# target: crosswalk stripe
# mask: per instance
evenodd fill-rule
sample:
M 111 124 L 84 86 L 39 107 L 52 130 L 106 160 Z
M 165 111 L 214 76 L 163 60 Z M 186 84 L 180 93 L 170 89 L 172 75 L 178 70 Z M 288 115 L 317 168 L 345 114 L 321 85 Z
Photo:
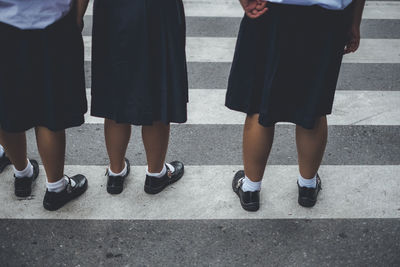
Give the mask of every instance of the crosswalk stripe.
M 400 103 L 400 91 L 351 91 L 341 90 L 336 93 L 333 111 L 332 115 L 328 116 L 330 125 L 400 125 L 400 110 L 398 107 Z M 188 124 L 243 124 L 245 116 L 243 113 L 230 110 L 224 106 L 226 90 L 200 89 L 193 89 L 189 91 L 188 118 Z M 103 123 L 103 119 L 90 116 L 86 113 L 86 123 L 91 124 L 99 124 Z M 89 105 L 91 99 L 89 90 L 87 94 Z
M 184 3 L 186 16 L 193 17 L 242 17 L 244 13 L 240 5 L 237 0 L 183 0 Z M 364 19 L 400 19 L 400 3 L 396 1 L 367 1 L 366 4 L 363 16 Z M 88 10 L 86 15 L 93 15 L 93 1 L 91 1 L 89 5 Z
M 188 37 L 186 49 L 188 62 L 232 62 L 236 42 L 236 38 L 199 37 Z M 400 63 L 400 53 L 398 52 L 400 47 L 400 39 L 362 39 L 361 42 L 360 47 L 357 53 L 346 55 L 343 60 L 344 63 Z M 92 46 L 91 37 L 87 36 L 84 36 L 85 50 L 85 61 L 91 61 L 91 50 Z
M 187 166 L 185 176 L 177 183 L 156 196 L 146 195 L 143 191 L 145 172 L 144 167 L 133 166 L 131 175 L 128 177 L 124 191 L 121 195 L 115 196 L 107 194 L 105 188 L 104 166 L 66 166 L 66 173 L 84 173 L 89 179 L 89 188 L 87 193 L 57 212 L 47 212 L 41 206 L 45 185 L 44 170 L 42 169 L 31 198 L 17 200 L 13 193 L 13 186 L 11 169 L 2 174 L 5 186 L 0 187 L 0 218 L 7 219 L 116 219 L 159 220 L 180 219 L 184 220 L 201 219 L 253 219 L 346 218 L 400 218 L 400 195 L 397 190 L 400 186 L 400 179 L 396 176 L 400 171 L 400 166 L 334 166 L 326 165 L 321 167 L 320 173 L 322 180 L 323 189 L 319 198 L 319 204 L 312 209 L 306 209 L 298 206 L 296 180 L 298 173 L 297 166 L 268 166 L 261 193 L 261 210 L 256 213 L 250 213 L 243 211 L 231 188 L 231 180 L 234 174 L 241 166 L 231 165 L 227 166 Z

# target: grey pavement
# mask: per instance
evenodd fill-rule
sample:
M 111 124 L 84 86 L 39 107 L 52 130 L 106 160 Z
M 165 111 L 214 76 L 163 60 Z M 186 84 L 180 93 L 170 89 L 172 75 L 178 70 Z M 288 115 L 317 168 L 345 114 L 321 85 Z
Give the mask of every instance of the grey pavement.
M 0 220 L 0 261 L 5 266 L 50 266 L 81 266 L 400 266 L 400 222 L 396 219 L 386 219 L 350 220 L 343 219 L 339 220 L 234 220 L 152 221 L 44 220 Z
M 329 126 L 329 140 L 323 164 L 330 165 L 400 165 L 400 126 Z M 181 125 L 172 125 L 168 159 L 173 160 L 177 159 L 182 160 L 188 165 L 238 165 L 242 164 L 241 144 L 243 125 Z M 87 124 L 80 127 L 67 130 L 67 150 L 66 165 L 107 165 L 108 160 L 104 143 L 103 124 Z M 289 125 L 280 125 L 276 127 L 275 141 L 268 164 L 277 165 L 297 165 L 297 158 L 294 133 L 296 127 Z M 126 155 L 134 165 L 146 165 L 144 150 L 141 140 L 140 127 L 133 127 L 132 138 Z M 31 130 L 28 135 L 29 155 L 34 158 L 39 158 L 36 147 L 34 134 Z

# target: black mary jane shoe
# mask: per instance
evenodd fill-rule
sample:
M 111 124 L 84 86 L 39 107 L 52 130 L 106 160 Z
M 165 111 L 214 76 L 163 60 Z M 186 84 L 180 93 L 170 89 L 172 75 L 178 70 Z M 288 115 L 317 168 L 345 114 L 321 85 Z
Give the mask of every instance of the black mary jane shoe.
M 257 211 L 259 208 L 260 204 L 260 191 L 249 192 L 245 192 L 242 190 L 242 186 L 244 178 L 245 178 L 245 174 L 243 170 L 239 170 L 235 175 L 232 182 L 232 188 L 234 192 L 238 195 L 242 208 L 246 210 L 247 211 Z
M 35 160 L 29 160 L 33 167 L 33 175 L 30 177 L 22 177 L 16 178 L 14 174 L 14 185 L 15 195 L 18 197 L 26 197 L 30 196 L 32 191 L 32 187 L 34 182 L 38 176 L 39 172 L 39 166 L 37 161 Z
M 318 174 L 317 175 L 316 188 L 312 188 L 302 187 L 297 183 L 299 192 L 298 201 L 299 205 L 303 206 L 304 207 L 312 207 L 316 204 L 319 191 L 322 190 L 321 181 L 321 180 Z
M 0 173 L 2 173 L 7 166 L 10 165 L 11 165 L 11 161 L 9 159 L 5 154 L 5 152 L 1 158 L 0 156 Z
M 108 176 L 107 183 L 107 192 L 110 194 L 118 194 L 122 193 L 124 185 L 125 178 L 129 175 L 130 171 L 130 164 L 129 160 L 125 158 L 125 162 L 127 167 L 127 171 L 125 175 L 123 176 L 109 176 L 109 173 L 107 169 L 106 175 Z
M 146 178 L 144 187 L 144 191 L 149 194 L 155 194 L 159 193 L 169 185 L 174 183 L 181 179 L 184 173 L 184 164 L 178 161 L 174 161 L 170 163 L 175 169 L 172 173 L 167 165 L 166 164 L 167 172 L 163 177 L 159 178 L 154 177 L 146 175 Z
M 85 176 L 79 174 L 72 177 L 68 177 L 69 181 L 66 187 L 63 191 L 59 192 L 49 192 L 47 189 L 43 201 L 43 205 L 45 209 L 50 211 L 54 211 L 59 209 L 67 203 L 83 194 L 87 190 L 88 182 Z M 72 187 L 71 179 L 76 183 Z

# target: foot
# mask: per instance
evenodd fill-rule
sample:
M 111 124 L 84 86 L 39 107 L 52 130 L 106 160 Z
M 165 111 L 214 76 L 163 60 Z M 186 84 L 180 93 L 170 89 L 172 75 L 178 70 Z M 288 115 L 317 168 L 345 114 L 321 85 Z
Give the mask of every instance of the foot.
M 312 207 L 316 204 L 319 191 L 322 190 L 321 184 L 321 180 L 318 174 L 317 173 L 316 182 L 316 188 L 314 188 L 300 187 L 298 183 L 298 187 L 299 193 L 298 199 L 298 202 L 301 206 L 306 207 Z
M 235 175 L 232 182 L 232 186 L 233 190 L 238 196 L 239 197 L 242 208 L 248 211 L 257 211 L 259 208 L 260 196 L 260 191 L 248 192 L 244 192 L 242 189 L 243 179 L 245 178 L 245 174 L 243 170 L 239 170 Z
M 146 176 L 144 191 L 149 194 L 156 194 L 160 192 L 169 185 L 174 183 L 177 181 L 183 176 L 184 172 L 184 167 L 183 163 L 178 161 L 176 161 L 169 163 L 175 168 L 174 172 L 171 172 L 171 171 L 167 165 L 166 164 L 167 171 L 165 175 L 161 178 L 158 178 L 147 175 Z
M 43 202 L 43 205 L 46 210 L 53 211 L 57 210 L 63 206 L 70 201 L 78 197 L 83 194 L 86 190 L 88 186 L 88 182 L 85 176 L 79 174 L 72 177 L 68 177 L 69 181 L 65 189 L 59 193 L 46 191 Z M 75 183 L 73 187 L 71 183 L 72 179 Z
M 7 157 L 4 153 L 2 157 L 0 157 L 0 173 L 2 173 L 7 166 L 12 164 L 11 163 L 11 162 L 8 157 Z
M 125 158 L 125 162 L 127 167 L 127 171 L 125 175 L 123 176 L 109 176 L 108 169 L 106 175 L 108 176 L 107 185 L 107 192 L 110 194 L 120 194 L 123 190 L 124 182 L 126 177 L 129 175 L 130 171 L 130 165 L 129 160 Z
M 15 195 L 18 197 L 27 197 L 31 195 L 33 183 L 36 179 L 38 177 L 39 171 L 39 166 L 37 161 L 35 160 L 31 160 L 32 159 L 29 160 L 33 167 L 33 173 L 31 177 L 26 177 L 14 178 L 14 183 Z

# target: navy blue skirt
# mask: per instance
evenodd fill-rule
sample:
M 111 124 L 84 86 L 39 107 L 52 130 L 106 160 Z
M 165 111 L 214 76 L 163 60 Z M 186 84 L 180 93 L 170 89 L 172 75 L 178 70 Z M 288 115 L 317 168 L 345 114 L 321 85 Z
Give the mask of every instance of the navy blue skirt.
M 226 98 L 226 106 L 231 109 L 251 114 L 259 114 L 259 123 L 267 128 L 278 122 L 291 122 L 308 129 L 313 129 L 316 120 L 320 117 L 331 113 L 334 96 L 348 31 L 350 23 L 352 6 L 340 11 L 335 11 L 324 9 L 318 6 L 302 6 L 275 4 L 269 3 L 269 9 L 264 15 L 257 19 L 251 19 L 246 16 L 242 20 L 229 80 Z
M 33 127 L 42 126 L 54 131 L 62 130 L 83 124 L 87 106 L 84 73 L 84 51 L 81 33 L 77 26 L 74 14 L 72 13 L 44 29 L 40 30 L 22 30 L 0 22 L 0 127 L 7 132 L 22 132 Z
M 126 123 L 136 125 L 151 125 L 156 121 L 161 121 L 167 124 L 171 122 L 184 123 L 187 119 L 188 85 L 185 49 L 185 18 L 182 0 L 95 0 L 94 5 L 92 64 L 92 93 L 91 115 L 111 119 L 119 123 Z

